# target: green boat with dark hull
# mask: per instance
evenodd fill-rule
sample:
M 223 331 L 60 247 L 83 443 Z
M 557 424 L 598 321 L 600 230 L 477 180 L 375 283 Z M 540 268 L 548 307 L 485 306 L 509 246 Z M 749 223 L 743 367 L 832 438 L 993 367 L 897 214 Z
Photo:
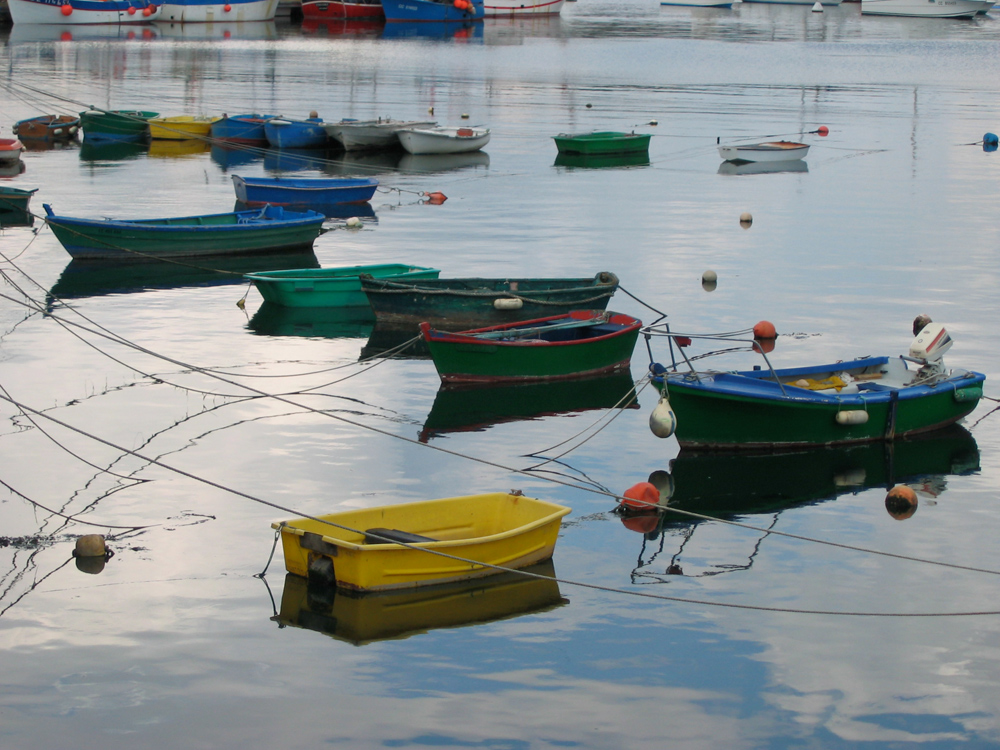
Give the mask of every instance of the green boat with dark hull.
M 456 333 L 434 330 L 425 322 L 419 328 L 443 382 L 485 383 L 516 382 L 580 378 L 627 369 L 642 323 L 631 316 L 611 312 L 578 310 L 562 315 Z
M 92 109 L 80 112 L 80 126 L 83 131 L 85 140 L 110 141 L 143 141 L 149 137 L 150 130 L 148 121 L 159 116 L 158 112 L 119 110 L 109 111 Z
M 42 204 L 47 214 L 46 220 L 56 237 L 73 258 L 88 260 L 147 260 L 298 251 L 310 249 L 322 230 L 324 215 L 313 211 L 298 213 L 271 206 L 249 211 L 185 217 L 131 220 L 92 220 L 55 215 L 50 205 Z
M 576 309 L 604 310 L 619 284 L 618 276 L 609 272 L 601 272 L 590 278 L 476 278 L 432 279 L 409 282 L 391 279 L 376 279 L 361 275 L 361 284 L 381 328 L 407 328 L 416 335 L 419 323 L 427 322 L 432 326 L 454 331 L 499 325 L 548 316 Z
M 563 154 L 593 156 L 603 155 L 644 153 L 648 152 L 651 135 L 610 131 L 595 132 L 579 134 L 560 134 L 553 137 L 559 153 Z
M 30 211 L 29 206 L 31 197 L 36 193 L 38 189 L 23 189 L 0 186 L 0 227 L 23 226 L 31 226 L 35 218 Z

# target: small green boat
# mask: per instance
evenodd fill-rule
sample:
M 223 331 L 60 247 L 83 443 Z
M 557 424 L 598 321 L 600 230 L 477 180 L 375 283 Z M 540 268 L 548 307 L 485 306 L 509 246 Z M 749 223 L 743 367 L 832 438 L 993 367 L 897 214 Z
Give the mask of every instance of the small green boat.
M 463 278 L 408 281 L 361 276 L 361 284 L 381 328 L 403 328 L 416 332 L 416 326 L 423 322 L 450 330 L 465 330 L 538 318 L 576 309 L 604 310 L 619 284 L 618 276 L 609 272 L 601 272 L 590 278 Z
M 60 242 L 71 256 L 78 259 L 123 260 L 152 260 L 160 258 L 178 258 L 284 252 L 309 249 L 322 230 L 324 215 L 314 211 L 294 212 L 272 206 L 247 211 L 195 216 L 129 220 L 102 219 L 94 220 L 55 215 L 50 205 L 44 204 L 47 222 Z
M 112 111 L 94 110 L 87 110 L 80 113 L 80 125 L 84 133 L 84 140 L 127 141 L 142 141 L 149 136 L 150 129 L 148 121 L 159 116 L 158 112 L 119 110 Z
M 610 131 L 601 131 L 582 134 L 560 134 L 553 137 L 560 154 L 601 155 L 635 153 L 644 153 L 648 151 L 651 135 Z
M 0 227 L 17 226 L 29 226 L 33 224 L 34 216 L 30 213 L 29 206 L 31 197 L 37 192 L 37 188 L 29 190 L 0 186 Z
M 642 322 L 625 314 L 590 310 L 577 310 L 562 315 L 455 333 L 434 330 L 426 323 L 421 323 L 420 329 L 442 381 L 449 383 L 517 382 L 579 378 L 627 369 Z
M 264 299 L 271 304 L 297 308 L 312 307 L 369 307 L 368 299 L 361 287 L 359 276 L 366 273 L 373 278 L 388 278 L 405 280 L 426 279 L 437 279 L 440 273 L 439 269 L 402 264 L 379 264 L 343 267 L 269 271 L 249 274 L 244 277 L 253 282 Z

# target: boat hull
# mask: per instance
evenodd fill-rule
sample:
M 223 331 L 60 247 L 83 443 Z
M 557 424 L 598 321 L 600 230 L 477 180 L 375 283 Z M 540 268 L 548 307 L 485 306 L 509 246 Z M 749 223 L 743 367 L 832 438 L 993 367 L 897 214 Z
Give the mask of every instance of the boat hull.
M 162 8 L 154 4 L 153 0 L 8 0 L 8 7 L 14 24 L 43 24 L 74 25 L 97 24 L 141 24 L 148 23 L 158 18 Z M 64 6 L 70 9 L 68 13 L 63 11 Z
M 423 321 L 435 327 L 453 330 L 463 330 L 539 318 L 574 309 L 604 310 L 619 284 L 617 276 L 609 272 L 601 272 L 592 278 L 558 279 L 483 279 L 475 278 L 443 279 L 406 283 L 361 277 L 361 283 L 380 326 L 387 328 L 408 328 L 414 330 Z
M 370 310 L 367 298 L 361 287 L 359 277 L 363 272 L 377 278 L 422 279 L 437 279 L 440 273 L 439 269 L 397 264 L 382 264 L 347 267 L 286 270 L 247 274 L 246 278 L 252 281 L 266 302 L 284 307 L 303 308 L 356 307 Z
M 247 178 L 237 175 L 232 176 L 237 200 L 249 206 L 254 206 L 266 204 L 292 206 L 326 206 L 340 204 L 364 203 L 370 200 L 378 187 L 378 180 L 373 178 L 301 178 Z
M 380 1 L 372 2 L 337 2 L 329 0 L 308 0 L 302 3 L 303 19 L 317 20 L 366 19 L 384 19 L 385 15 Z
M 18 138 L 45 142 L 68 141 L 76 137 L 80 126 L 80 117 L 50 115 L 46 115 L 19 121 L 14 125 L 13 132 Z
M 0 139 L 0 164 L 13 164 L 19 161 L 24 147 L 20 140 L 15 139 Z
M 54 215 L 50 206 L 46 205 L 47 221 L 57 238 L 73 258 L 93 260 L 148 260 L 152 259 L 284 252 L 309 248 L 320 232 L 324 217 L 316 212 L 298 213 L 288 212 L 279 206 L 259 210 L 202 216 L 140 220 L 88 220 Z
M 639 134 L 608 131 L 582 134 L 561 134 L 553 137 L 560 154 L 595 155 L 601 155 L 639 153 L 648 152 L 649 143 L 651 138 L 650 134 Z
M 775 142 L 737 146 L 719 146 L 718 150 L 721 157 L 727 161 L 765 163 L 800 160 L 806 157 L 810 148 L 808 145 L 788 142 Z
M 978 14 L 988 12 L 993 5 L 994 0 L 862 0 L 861 11 L 863 15 L 879 15 L 934 18 L 970 18 Z
M 247 114 L 233 116 L 224 116 L 211 124 L 210 133 L 212 140 L 222 142 L 246 145 L 267 146 L 267 139 L 265 131 L 265 122 L 276 117 L 273 115 Z
M 33 224 L 34 218 L 30 211 L 29 206 L 31 197 L 37 192 L 37 188 L 29 190 L 0 186 L 0 227 L 17 226 L 29 226 Z
M 537 0 L 526 2 L 520 2 L 520 0 L 486 0 L 484 4 L 484 12 L 486 17 L 511 17 L 557 15 L 561 13 L 565 0 Z
M 490 141 L 490 131 L 486 129 L 460 128 L 449 128 L 421 129 L 415 128 L 398 131 L 398 137 L 402 146 L 408 153 L 417 155 L 463 153 L 477 151 L 483 148 Z
M 280 532 L 286 568 L 289 573 L 357 591 L 382 591 L 419 587 L 483 577 L 504 572 L 481 563 L 517 570 L 552 557 L 562 517 L 571 512 L 569 508 L 518 494 L 492 493 L 348 511 L 322 516 L 318 520 L 296 519 L 271 525 Z M 393 543 L 365 543 L 365 530 L 386 528 L 405 531 L 435 540 L 416 543 L 413 548 Z M 433 554 L 424 550 L 437 551 L 474 561 L 469 563 Z
M 816 0 L 742 0 L 745 2 L 769 4 L 796 5 L 807 5 L 811 6 L 815 4 Z M 820 0 L 822 6 L 837 6 L 841 4 L 842 0 Z
M 451 2 L 438 2 L 434 0 L 382 0 L 383 9 L 387 22 L 458 22 L 481 21 L 484 17 L 484 0 L 467 0 L 468 4 L 466 8 L 458 8 Z
M 446 383 L 494 383 L 560 380 L 591 377 L 628 369 L 642 322 L 625 315 L 595 311 L 575 311 L 574 313 L 454 334 L 433 330 L 425 323 L 421 325 L 421 331 L 441 380 Z M 537 331 L 547 325 L 557 329 L 531 338 L 500 339 L 495 337 L 499 333 L 517 334 L 519 328 Z M 567 321 L 589 323 L 583 327 L 561 328 Z
M 160 19 L 164 21 L 186 23 L 247 22 L 273 20 L 277 9 L 278 0 L 228 0 L 222 3 L 215 0 L 184 0 L 176 1 L 164 3 L 161 10 Z
M 294 121 L 275 118 L 266 122 L 264 127 L 266 139 L 270 145 L 276 148 L 321 148 L 327 145 L 329 139 L 321 119 L 311 119 L 304 121 Z
M 334 123 L 325 123 L 324 126 L 329 137 L 337 141 L 346 151 L 379 150 L 399 147 L 398 131 L 404 129 L 434 127 L 437 123 L 433 121 L 403 121 L 387 119 L 364 121 L 342 121 Z
M 154 118 L 149 121 L 150 135 L 153 140 L 185 140 L 206 138 L 210 135 L 212 123 L 221 118 L 218 117 L 177 116 L 176 117 Z
M 84 140 L 97 141 L 135 142 L 144 141 L 149 137 L 150 127 L 148 121 L 158 116 L 155 112 L 120 110 L 112 111 L 88 110 L 80 113 L 80 121 L 84 136 Z
M 704 373 L 698 380 L 688 375 L 669 375 L 666 379 L 669 401 L 677 419 L 677 439 L 681 446 L 706 449 L 762 449 L 860 443 L 888 440 L 946 427 L 969 414 L 977 405 L 985 377 L 978 373 L 967 373 L 931 387 L 923 386 L 882 391 L 820 397 L 798 388 L 785 385 L 786 397 L 774 382 L 762 383 L 758 373 Z M 889 358 L 881 358 L 796 370 L 777 370 L 780 380 L 807 374 L 813 370 L 835 371 L 865 363 L 879 364 Z M 837 414 L 852 411 L 867 412 L 866 422 L 843 424 Z M 752 395 L 746 392 L 747 379 L 755 381 Z

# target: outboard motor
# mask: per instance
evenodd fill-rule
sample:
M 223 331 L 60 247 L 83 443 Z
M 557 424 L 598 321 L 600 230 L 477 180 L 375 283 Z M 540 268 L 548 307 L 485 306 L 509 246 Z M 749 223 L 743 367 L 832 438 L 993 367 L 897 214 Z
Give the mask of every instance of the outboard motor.
M 909 359 L 921 364 L 921 375 L 941 374 L 945 372 L 943 361 L 943 355 L 953 346 L 953 340 L 943 325 L 939 323 L 930 322 L 921 329 L 911 344 L 909 351 Z

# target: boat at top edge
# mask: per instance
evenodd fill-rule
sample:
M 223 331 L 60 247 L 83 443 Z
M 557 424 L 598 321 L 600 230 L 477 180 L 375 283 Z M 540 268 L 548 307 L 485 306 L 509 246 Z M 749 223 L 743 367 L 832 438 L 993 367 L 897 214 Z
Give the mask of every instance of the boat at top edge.
M 973 411 L 981 397 L 985 375 L 962 369 L 945 370 L 941 357 L 953 342 L 941 324 L 930 323 L 920 330 L 906 357 L 873 357 L 805 367 L 726 372 L 708 371 L 668 372 L 654 364 L 654 383 L 667 394 L 676 419 L 676 435 L 680 446 L 713 449 L 755 449 L 886 441 L 951 425 Z
M 575 309 L 604 310 L 619 284 L 619 278 L 612 272 L 601 272 L 590 278 L 452 278 L 409 282 L 361 277 L 361 283 L 380 326 L 396 328 L 409 327 L 416 333 L 416 326 L 423 322 L 439 328 L 462 330 L 538 318 Z
M 519 0 L 485 0 L 484 9 L 486 17 L 523 17 L 550 16 L 560 14 L 564 4 L 565 0 L 527 0 L 523 2 Z
M 642 323 L 638 319 L 619 313 L 590 310 L 575 310 L 568 313 L 537 319 L 454 333 L 432 329 L 428 323 L 421 323 L 420 329 L 442 381 L 448 383 L 497 383 L 584 378 L 627 369 Z
M 151 22 L 159 16 L 162 8 L 152 0 L 61 0 L 57 2 L 42 0 L 8 0 L 8 6 L 13 24 L 101 25 L 142 24 Z
M 721 157 L 727 161 L 764 162 L 777 162 L 803 159 L 808 153 L 810 146 L 802 143 L 787 141 L 775 141 L 754 144 L 719 146 L 718 150 Z
M 56 216 L 48 204 L 44 204 L 47 222 L 60 242 L 71 256 L 82 259 L 127 260 L 282 252 L 309 248 L 320 233 L 325 216 L 316 212 L 293 212 L 273 206 L 247 211 L 198 216 L 129 220 L 102 219 L 98 220 Z
M 984 14 L 994 6 L 993 0 L 861 0 L 861 11 L 862 15 L 878 15 L 935 18 L 970 18 L 978 14 Z
M 250 279 L 267 302 L 285 307 L 302 308 L 331 307 L 357 307 L 370 308 L 367 298 L 361 287 L 359 277 L 362 273 L 370 275 L 374 278 L 415 279 L 436 279 L 440 273 L 439 269 L 402 264 L 374 264 L 343 267 L 282 270 L 246 274 L 245 278 Z
M 163 4 L 160 20 L 169 22 L 190 23 L 256 22 L 274 20 L 279 0 L 214 0 L 169 0 Z
M 302 5 L 302 12 L 304 21 L 330 21 L 348 19 L 384 19 L 384 12 L 382 8 L 381 0 L 303 0 Z
M 571 508 L 514 493 L 493 493 L 429 500 L 340 512 L 311 519 L 301 518 L 271 524 L 280 533 L 287 572 L 356 591 L 382 591 L 432 585 L 493 575 L 503 572 L 482 563 L 515 570 L 551 558 L 562 518 Z M 438 551 L 473 562 L 432 554 Z
M 560 134 L 553 137 L 559 153 L 568 154 L 598 155 L 648 152 L 651 134 L 641 134 L 612 131 L 597 131 L 588 133 L 576 134 Z
M 482 21 L 484 17 L 484 0 L 381 0 L 387 22 L 471 22 Z

